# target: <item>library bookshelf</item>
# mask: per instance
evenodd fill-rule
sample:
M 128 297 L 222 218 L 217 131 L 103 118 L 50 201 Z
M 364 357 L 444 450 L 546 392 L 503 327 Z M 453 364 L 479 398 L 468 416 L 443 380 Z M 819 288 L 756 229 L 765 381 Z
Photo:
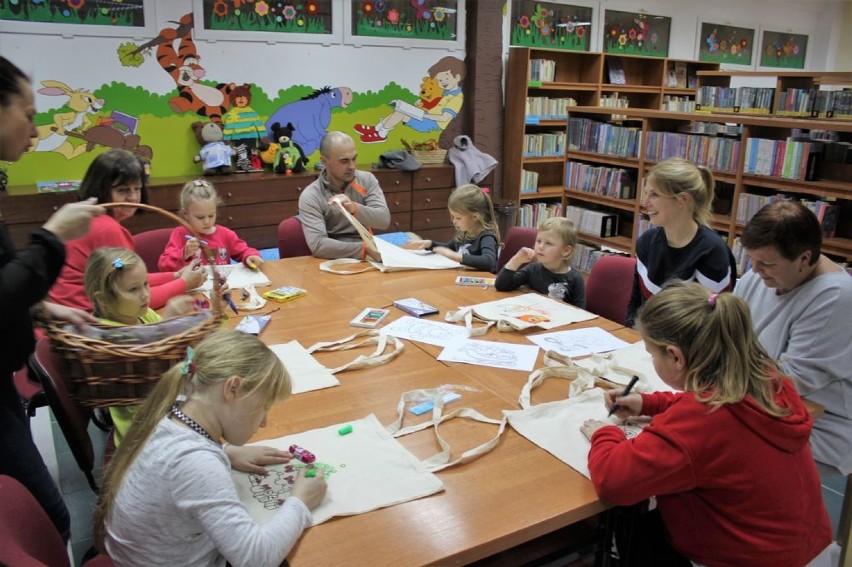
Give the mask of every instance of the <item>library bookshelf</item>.
M 567 183 L 563 195 L 563 207 L 577 206 L 618 216 L 618 233 L 609 239 L 580 231 L 579 240 L 587 245 L 608 247 L 629 254 L 635 254 L 635 244 L 641 229 L 641 180 L 654 164 L 668 157 L 683 157 L 708 166 L 713 171 L 717 186 L 716 199 L 711 227 L 721 234 L 737 255 L 738 239 L 746 222 L 763 201 L 782 196 L 822 203 L 836 215 L 837 223 L 833 236 L 825 239 L 822 251 L 841 261 L 852 261 L 852 177 L 848 169 L 833 170 L 826 167 L 809 180 L 785 177 L 780 166 L 770 174 L 753 173 L 756 157 L 755 144 L 763 140 L 773 143 L 785 143 L 794 131 L 833 131 L 839 144 L 852 144 L 852 122 L 843 120 L 824 120 L 742 114 L 677 113 L 646 109 L 615 110 L 590 106 L 570 108 L 566 157 L 566 170 L 576 165 L 623 170 L 637 182 L 636 193 L 624 198 L 590 193 Z M 615 152 L 603 145 L 596 151 L 576 143 L 571 134 L 577 123 L 593 128 L 621 128 L 633 131 L 640 142 L 625 152 L 623 146 L 617 146 Z M 790 167 L 785 175 L 802 175 L 806 165 L 796 168 Z M 795 155 L 791 149 L 790 159 L 808 160 L 805 152 Z
M 672 99 L 694 101 L 697 72 L 718 70 L 718 64 L 698 62 L 679 59 L 632 56 L 607 53 L 569 51 L 543 48 L 511 47 L 508 60 L 504 132 L 503 199 L 517 203 L 558 202 L 563 193 L 566 155 L 564 149 L 564 136 L 568 104 L 591 106 L 626 104 L 628 108 L 642 108 L 659 109 Z M 548 69 L 541 61 L 553 62 Z M 544 104 L 544 108 L 536 106 L 536 101 Z

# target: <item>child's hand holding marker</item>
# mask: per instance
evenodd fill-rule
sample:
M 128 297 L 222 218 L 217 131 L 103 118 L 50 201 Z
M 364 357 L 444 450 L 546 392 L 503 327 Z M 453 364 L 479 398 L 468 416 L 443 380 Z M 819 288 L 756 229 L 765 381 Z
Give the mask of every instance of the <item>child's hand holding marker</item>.
M 607 408 L 609 408 L 608 417 L 618 413 L 618 418 L 625 418 L 640 415 L 643 403 L 642 398 L 640 394 L 632 394 L 631 391 L 640 378 L 634 375 L 626 388 L 622 391 L 615 389 L 605 392 L 605 403 Z M 580 427 L 581 432 L 590 440 L 596 431 L 601 428 L 612 424 L 612 423 L 594 419 L 588 419 Z
M 253 255 L 249 255 L 245 261 L 245 265 L 250 269 L 255 271 L 259 270 L 263 263 L 263 259 L 259 256 Z
M 200 240 L 188 234 L 184 236 L 187 241 L 184 248 L 184 258 L 187 260 L 195 255 L 199 251 L 201 243 L 207 247 L 207 242 L 203 240 Z

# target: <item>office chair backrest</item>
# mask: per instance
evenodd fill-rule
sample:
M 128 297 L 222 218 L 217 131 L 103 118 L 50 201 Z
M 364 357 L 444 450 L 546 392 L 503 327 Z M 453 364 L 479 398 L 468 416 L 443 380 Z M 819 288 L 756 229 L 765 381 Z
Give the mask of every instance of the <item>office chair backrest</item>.
M 498 258 L 497 271 L 499 272 L 510 259 L 517 253 L 520 248 L 525 247 L 534 248 L 537 231 L 536 228 L 513 226 L 506 233 L 503 242 L 503 246 Z
M 70 396 L 60 372 L 59 357 L 51 350 L 48 337 L 38 339 L 35 350 L 31 357 L 31 367 L 41 383 L 47 398 L 48 403 L 60 427 L 72 453 L 79 467 L 86 477 L 92 490 L 97 493 L 98 489 L 93 473 L 95 458 L 93 445 L 88 433 L 87 428 L 92 416 L 92 410 L 74 401 Z
M 278 229 L 278 240 L 279 258 L 284 258 L 304 256 L 311 256 L 311 251 L 306 241 L 301 223 L 297 217 L 290 217 L 280 222 Z
M 608 319 L 624 325 L 627 317 L 627 309 L 632 292 L 636 262 L 635 258 L 611 255 L 599 258 L 593 266 L 586 283 L 586 310 Z
M 1 475 L 0 480 L 0 554 L 0 565 L 19 566 L 37 566 L 68 567 L 70 563 L 65 544 L 47 514 L 25 486 L 12 477 Z
M 159 259 L 165 249 L 173 229 L 169 228 L 161 228 L 143 232 L 133 235 L 135 251 L 145 263 L 149 273 L 154 273 L 160 271 L 157 266 Z

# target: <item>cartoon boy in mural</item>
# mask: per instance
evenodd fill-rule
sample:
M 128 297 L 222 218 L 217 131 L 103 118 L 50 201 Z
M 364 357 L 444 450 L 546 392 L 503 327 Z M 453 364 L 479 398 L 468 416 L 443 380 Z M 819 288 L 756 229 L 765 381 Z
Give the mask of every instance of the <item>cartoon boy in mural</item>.
M 356 124 L 353 129 L 360 134 L 360 141 L 364 143 L 378 143 L 386 141 L 389 132 L 401 122 L 419 132 L 442 132 L 459 113 L 463 102 L 463 94 L 460 84 L 466 76 L 466 66 L 464 62 L 454 57 L 449 56 L 443 58 L 429 68 L 428 74 L 437 81 L 443 92 L 437 106 L 427 110 L 403 103 L 395 101 L 395 111 L 381 119 L 375 127 L 363 124 Z
M 251 86 L 247 83 L 240 86 L 236 86 L 230 94 L 231 109 L 223 115 L 223 126 L 224 140 L 236 149 L 236 166 L 241 171 L 250 171 L 254 168 L 250 159 L 260 145 L 260 140 L 265 134 L 265 128 L 257 113 L 251 107 Z

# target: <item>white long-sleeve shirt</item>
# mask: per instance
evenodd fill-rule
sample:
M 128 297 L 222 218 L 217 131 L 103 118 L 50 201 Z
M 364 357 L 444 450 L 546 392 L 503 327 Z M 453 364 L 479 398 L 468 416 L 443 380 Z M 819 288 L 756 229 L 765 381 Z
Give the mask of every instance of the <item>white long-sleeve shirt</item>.
M 166 417 L 161 421 L 128 471 L 118 492 L 107 531 L 106 544 L 107 552 L 117 566 L 179 565 L 184 566 L 224 566 L 227 560 L 232 566 L 279 566 L 302 533 L 312 522 L 311 513 L 302 501 L 293 497 L 288 498 L 271 519 L 262 525 L 256 523 L 239 499 L 230 474 L 230 463 L 221 446 Z
M 844 474 L 852 473 L 852 323 L 852 279 L 844 270 L 822 274 L 784 294 L 777 295 L 775 289 L 767 287 L 756 273 L 750 272 L 739 280 L 734 291 L 748 303 L 752 314 L 754 328 L 762 345 L 771 357 L 779 363 L 784 373 L 793 378 L 800 395 L 825 407 L 825 414 L 814 422 L 811 438 L 811 448 L 816 460 L 835 466 Z

